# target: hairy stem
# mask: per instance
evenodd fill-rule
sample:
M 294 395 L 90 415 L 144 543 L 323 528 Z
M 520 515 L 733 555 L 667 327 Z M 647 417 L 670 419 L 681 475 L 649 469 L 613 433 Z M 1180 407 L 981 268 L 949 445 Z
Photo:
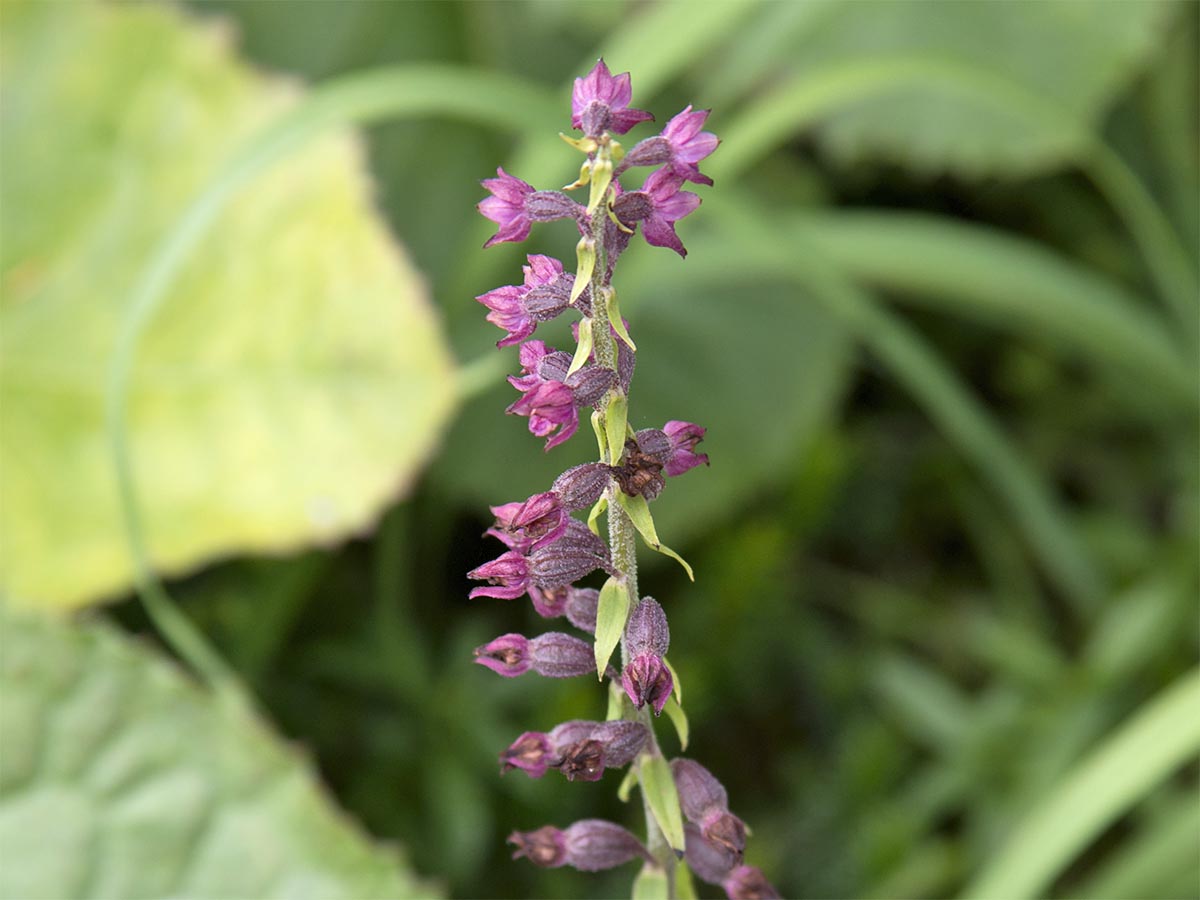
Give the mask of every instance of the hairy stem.
M 596 250 L 596 261 L 591 281 L 593 350 L 598 365 L 617 371 L 617 354 L 616 339 L 610 330 L 606 305 L 610 282 L 604 236 L 607 220 L 605 208 L 601 207 L 593 214 L 591 234 Z M 614 481 L 608 488 L 608 507 L 607 516 L 610 550 L 613 566 L 624 577 L 632 608 L 640 599 L 637 577 L 636 533 L 632 521 L 617 501 L 617 493 L 620 489 Z M 674 900 L 676 856 L 665 838 L 643 793 L 643 805 L 646 824 L 647 846 L 666 876 L 669 897 Z M 639 767 L 642 759 L 662 755 L 654 729 L 653 718 L 647 705 L 640 710 L 630 710 L 629 718 L 645 725 L 650 735 L 647 747 L 638 758 Z M 606 426 L 611 404 L 623 396 L 624 392 L 619 383 L 609 391 L 598 408 L 603 433 L 607 433 Z M 619 465 L 623 449 L 623 445 L 609 448 L 608 464 Z M 625 636 L 621 637 L 621 656 L 623 665 L 630 661 Z

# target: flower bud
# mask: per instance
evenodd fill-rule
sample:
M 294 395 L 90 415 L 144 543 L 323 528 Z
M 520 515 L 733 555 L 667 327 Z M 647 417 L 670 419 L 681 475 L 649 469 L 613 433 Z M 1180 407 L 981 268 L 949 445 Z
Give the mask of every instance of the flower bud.
M 550 588 L 543 588 L 531 585 L 528 592 L 536 612 L 543 618 L 557 618 L 565 615 L 569 592 L 574 589 L 566 585 Z
M 507 840 L 517 848 L 513 854 L 513 860 L 524 856 L 536 865 L 543 867 L 571 866 L 582 871 L 599 871 L 615 867 L 636 858 L 648 861 L 653 861 L 648 851 L 634 835 L 616 824 L 596 819 L 578 821 L 562 831 L 549 825 L 532 832 L 514 832 Z
M 615 373 L 609 369 L 592 365 L 587 365 L 565 379 L 565 383 L 573 392 L 575 401 L 578 406 L 594 406 L 617 381 Z
M 596 462 L 582 464 L 569 469 L 556 478 L 552 486 L 552 491 L 556 493 L 562 506 L 569 510 L 577 510 L 589 507 L 597 502 L 610 482 L 609 468 L 601 463 Z
M 611 572 L 611 564 L 607 545 L 581 522 L 569 518 L 564 534 L 552 544 L 536 549 L 529 557 L 528 571 L 532 581 L 537 587 L 552 588 L 570 584 L 584 577 L 599 567 Z
M 706 839 L 736 855 L 740 863 L 745 847 L 745 825 L 741 820 L 726 809 L 713 807 L 708 811 L 699 824 L 703 835 Z
M 472 589 L 469 594 L 469 598 L 473 599 L 480 596 L 485 596 L 503 599 L 513 599 L 526 592 L 530 584 L 530 570 L 528 560 L 520 552 L 509 550 L 496 559 L 482 565 L 468 573 L 468 578 L 487 581 L 489 585 Z
M 765 878 L 762 872 L 756 867 L 742 865 L 734 869 L 724 881 L 722 885 L 726 892 L 729 900 L 781 900 L 781 895 Z
M 649 702 L 656 716 L 660 715 L 673 690 L 673 679 L 661 656 L 649 653 L 643 653 L 631 659 L 622 672 L 622 684 L 633 705 L 639 709 Z

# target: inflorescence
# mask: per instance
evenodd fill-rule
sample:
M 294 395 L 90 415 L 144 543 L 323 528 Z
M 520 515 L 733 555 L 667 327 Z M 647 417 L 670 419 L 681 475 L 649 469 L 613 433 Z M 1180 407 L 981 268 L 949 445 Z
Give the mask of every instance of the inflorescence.
M 531 638 L 507 633 L 474 650 L 477 662 L 508 678 L 531 671 L 549 678 L 596 674 L 610 685 L 607 721 L 568 720 L 544 732 L 525 732 L 500 754 L 501 773 L 518 768 L 534 779 L 555 768 L 569 780 L 599 781 L 606 769 L 632 767 L 619 792 L 625 798 L 635 782 L 641 788 L 648 829 L 645 843 L 618 824 L 592 819 L 510 835 L 516 853 L 541 866 L 597 871 L 641 859 L 641 893 L 676 897 L 690 873 L 724 888 L 730 898 L 778 897 L 760 870 L 743 863 L 746 827 L 728 808 L 727 792 L 707 769 L 688 758 L 664 759 L 654 732 L 654 718 L 666 710 L 686 748 L 687 732 L 678 678 L 666 658 L 670 638 L 666 614 L 658 601 L 638 593 L 635 532 L 653 549 L 686 563 L 658 539 L 649 507 L 671 480 L 708 461 L 697 449 L 706 429 L 682 420 L 635 432 L 628 424 L 628 396 L 637 353 L 612 285 L 615 265 L 638 229 L 649 244 L 687 255 L 674 225 L 701 204 L 698 195 L 682 189 L 685 182 L 712 185 L 698 165 L 718 147 L 717 136 L 702 130 L 709 113 L 686 107 L 656 136 L 642 140 L 626 152 L 614 137 L 654 117 L 633 107 L 629 73 L 612 76 L 602 60 L 573 86 L 571 124 L 583 137 L 560 136 L 585 156 L 578 181 L 560 191 L 540 191 L 502 169 L 482 183 L 490 194 L 477 208 L 499 228 L 484 246 L 527 239 L 533 224 L 570 218 L 580 233 L 573 275 L 557 259 L 529 254 L 522 284 L 496 288 L 475 298 L 488 308 L 487 319 L 505 332 L 497 347 L 519 345 L 520 373 L 507 379 L 520 395 L 506 412 L 527 417 L 529 430 L 551 450 L 577 433 L 581 414 L 588 414 L 599 446 L 599 460 L 567 469 L 544 493 L 491 508 L 496 522 L 486 533 L 505 545 L 504 553 L 468 574 L 482 583 L 469 596 L 513 599 L 527 594 L 540 617 L 563 618 L 592 640 L 554 631 Z M 532 337 L 539 324 L 569 312 L 576 313 L 574 352 L 557 350 Z M 655 168 L 636 191 L 623 189 L 620 177 L 647 166 Z M 600 590 L 575 585 L 598 569 L 608 576 Z M 588 187 L 586 205 L 563 192 Z M 620 644 L 620 671 L 609 662 Z M 607 540 L 601 536 L 600 517 L 606 517 Z M 588 509 L 586 522 L 573 516 Z

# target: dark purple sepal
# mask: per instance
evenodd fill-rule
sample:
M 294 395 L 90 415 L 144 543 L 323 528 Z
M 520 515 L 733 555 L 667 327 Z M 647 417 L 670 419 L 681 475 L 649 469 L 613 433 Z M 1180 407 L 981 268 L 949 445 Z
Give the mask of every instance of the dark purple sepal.
M 628 650 L 631 655 L 640 655 L 645 653 L 664 655 L 669 651 L 670 635 L 667 619 L 661 606 L 653 597 L 644 597 L 629 615 L 625 628 L 625 634 Z
M 575 677 L 594 673 L 596 668 L 593 648 L 591 644 L 568 634 L 556 632 L 548 632 L 529 640 L 529 661 L 534 672 L 545 677 L 560 678 Z

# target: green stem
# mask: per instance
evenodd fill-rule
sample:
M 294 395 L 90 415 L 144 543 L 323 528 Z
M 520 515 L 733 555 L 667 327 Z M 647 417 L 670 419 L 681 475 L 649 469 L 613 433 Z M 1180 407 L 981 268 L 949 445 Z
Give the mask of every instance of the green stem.
M 617 353 L 616 340 L 611 332 L 605 304 L 611 287 L 604 241 L 606 210 L 603 204 L 593 215 L 591 238 L 595 242 L 596 260 L 591 280 L 593 350 L 598 365 L 617 371 Z M 617 501 L 618 486 L 613 482 L 609 487 L 607 520 L 612 564 L 624 579 L 632 607 L 640 598 L 637 575 L 636 530 L 630 518 Z M 669 898 L 675 899 L 675 874 L 676 858 L 660 828 L 643 791 L 643 807 L 646 824 L 647 848 L 665 873 Z M 643 723 L 649 735 L 648 745 L 634 764 L 640 766 L 643 759 L 662 755 L 657 739 L 649 709 L 644 707 L 630 714 L 631 720 Z M 618 383 L 607 393 L 598 407 L 602 433 L 607 433 L 607 421 L 611 406 L 616 400 L 627 399 L 627 395 Z M 616 466 L 620 462 L 623 446 L 608 448 L 608 463 Z M 628 663 L 629 655 L 624 634 L 621 643 L 622 665 Z

